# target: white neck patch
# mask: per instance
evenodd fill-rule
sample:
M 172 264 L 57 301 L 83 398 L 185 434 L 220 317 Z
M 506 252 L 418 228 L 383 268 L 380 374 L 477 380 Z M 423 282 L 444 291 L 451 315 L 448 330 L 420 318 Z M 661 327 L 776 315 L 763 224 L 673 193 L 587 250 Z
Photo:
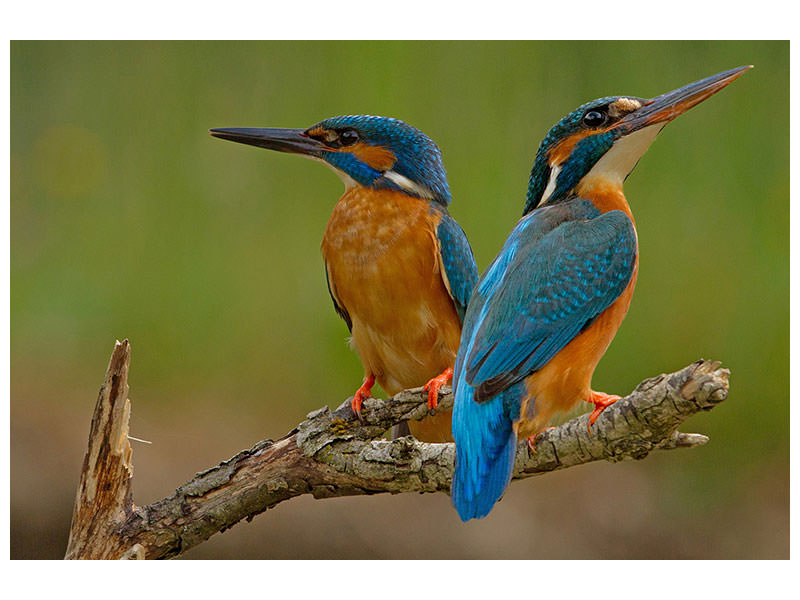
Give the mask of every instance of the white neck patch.
M 382 175 L 402 188 L 415 194 L 416 195 L 426 199 L 433 199 L 433 195 L 427 187 L 418 184 L 400 174 L 390 170 L 383 173 Z M 346 173 L 338 169 L 323 159 L 314 156 L 306 155 L 300 155 L 306 158 L 322 163 L 332 170 L 343 182 L 345 186 L 345 191 L 349 191 L 361 185 Z
M 402 188 L 415 194 L 423 198 L 429 199 L 433 199 L 433 195 L 427 187 L 420 185 L 416 183 L 404 176 L 396 172 L 390 170 L 383 173 L 382 175 Z
M 558 176 L 561 170 L 561 164 L 557 165 L 551 165 L 550 170 L 550 176 L 546 187 L 542 195 L 542 199 L 540 203 L 543 203 L 548 201 L 552 195 L 555 189 L 557 181 Z

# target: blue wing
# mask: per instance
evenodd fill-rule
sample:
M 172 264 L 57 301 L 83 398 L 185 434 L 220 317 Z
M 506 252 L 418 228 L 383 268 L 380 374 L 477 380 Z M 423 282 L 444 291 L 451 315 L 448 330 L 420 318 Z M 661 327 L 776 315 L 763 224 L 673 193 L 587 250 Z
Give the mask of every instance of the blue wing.
M 470 245 L 465 234 L 459 225 L 449 214 L 446 210 L 442 210 L 439 224 L 436 230 L 441 260 L 446 278 L 445 282 L 456 307 L 459 317 L 463 321 L 470 296 L 478 278 L 478 273 L 475 259 Z
M 474 340 L 466 360 L 466 381 L 476 389 L 475 401 L 488 399 L 541 368 L 618 298 L 630 282 L 636 259 L 636 235 L 631 221 L 622 211 L 611 211 L 589 219 L 579 218 L 561 222 L 543 235 L 517 241 L 505 268 L 496 274 L 496 290 L 487 300 L 483 316 L 474 333 Z M 527 227 L 522 221 L 511 235 L 521 239 Z
M 336 312 L 345 322 L 348 328 L 348 330 L 352 332 L 352 320 L 348 312 L 340 303 L 336 297 L 330 281 L 330 274 L 328 269 L 327 262 L 325 262 L 325 270 L 327 287 Z
M 636 254 L 636 240 L 632 222 L 620 210 L 601 214 L 586 200 L 573 201 L 536 210 L 518 223 L 499 254 L 481 277 L 469 301 L 454 373 L 455 402 L 453 416 L 453 434 L 456 444 L 456 463 L 450 497 L 462 520 L 484 517 L 502 495 L 512 475 L 517 442 L 512 423 L 519 418 L 520 404 L 526 392 L 524 378 L 545 364 L 622 293 L 632 277 Z

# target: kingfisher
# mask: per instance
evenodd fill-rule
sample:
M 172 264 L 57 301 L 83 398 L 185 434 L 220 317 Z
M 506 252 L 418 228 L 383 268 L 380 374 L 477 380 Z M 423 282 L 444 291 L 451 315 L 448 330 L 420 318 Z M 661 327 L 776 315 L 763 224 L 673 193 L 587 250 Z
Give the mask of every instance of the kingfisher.
M 535 436 L 544 429 L 555 412 L 569 410 L 581 400 L 594 404 L 588 424 L 590 428 L 603 410 L 621 397 L 591 390 L 591 376 L 629 309 L 638 271 L 637 235 L 631 210 L 623 193 L 623 183 L 659 132 L 674 118 L 716 93 L 752 67 L 744 66 L 714 75 L 651 99 L 628 96 L 606 97 L 584 104 L 557 123 L 540 143 L 530 175 L 523 214 L 492 263 L 482 275 L 469 301 L 455 366 L 453 428 L 457 456 L 450 497 L 462 521 L 486 516 L 507 488 L 512 475 L 518 439 L 527 438 L 532 450 Z
M 451 195 L 440 150 L 426 134 L 396 118 L 350 114 L 326 119 L 306 129 L 256 128 L 230 128 L 209 130 L 215 137 L 310 158 L 328 166 L 342 179 L 346 190 L 333 208 L 321 245 L 328 288 L 335 310 L 351 331 L 350 345 L 360 356 L 364 369 L 364 380 L 351 399 L 351 407 L 360 420 L 361 407 L 376 381 L 390 396 L 409 388 L 425 386 L 429 409 L 437 408 L 439 388 L 451 380 L 467 302 L 479 275 L 472 250 L 461 227 L 448 212 Z M 410 432 L 421 441 L 436 442 L 451 441 L 451 410 L 408 424 Z

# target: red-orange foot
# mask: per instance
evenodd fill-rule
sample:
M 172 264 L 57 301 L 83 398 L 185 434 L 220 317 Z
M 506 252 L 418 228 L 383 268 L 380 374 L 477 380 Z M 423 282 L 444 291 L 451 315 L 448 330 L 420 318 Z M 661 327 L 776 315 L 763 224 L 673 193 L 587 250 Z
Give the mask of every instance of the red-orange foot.
M 442 385 L 446 385 L 452 381 L 453 373 L 453 367 L 449 367 L 439 375 L 428 381 L 423 388 L 428 394 L 428 407 L 432 410 L 438 407 L 438 398 L 439 390 Z
M 595 405 L 595 408 L 591 414 L 586 428 L 591 432 L 591 427 L 602 412 L 609 406 L 621 399 L 621 396 L 615 395 L 611 395 L 600 392 L 596 392 L 592 391 L 590 396 L 587 400 Z
M 542 433 L 556 428 L 554 426 L 550 426 L 536 434 L 527 438 L 527 443 L 529 450 L 531 453 L 535 452 L 536 437 Z
M 351 407 L 359 421 L 363 421 L 361 414 L 361 407 L 364 400 L 371 396 L 371 389 L 375 382 L 375 376 L 369 373 L 365 378 L 362 384 L 355 393 L 351 402 Z

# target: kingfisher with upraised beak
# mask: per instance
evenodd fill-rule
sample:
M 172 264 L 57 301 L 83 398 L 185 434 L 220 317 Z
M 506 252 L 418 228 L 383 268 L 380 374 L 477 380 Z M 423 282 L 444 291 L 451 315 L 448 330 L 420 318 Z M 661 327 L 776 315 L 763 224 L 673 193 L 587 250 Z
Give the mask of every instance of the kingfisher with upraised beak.
M 329 118 L 306 129 L 236 128 L 210 130 L 214 137 L 312 158 L 332 168 L 344 182 L 345 192 L 334 207 L 321 244 L 328 287 L 336 311 L 351 331 L 351 346 L 359 353 L 364 369 L 364 381 L 352 397 L 352 410 L 360 417 L 361 406 L 376 381 L 391 396 L 404 389 L 425 386 L 431 411 L 437 408 L 439 388 L 451 379 L 466 305 L 478 276 L 474 256 L 465 234 L 446 209 L 452 198 L 438 146 L 422 132 L 397 119 L 360 115 Z M 448 410 L 408 424 L 411 433 L 423 442 L 451 441 L 451 414 Z
M 540 144 L 530 176 L 523 215 L 500 252 L 481 277 L 470 299 L 455 367 L 453 429 L 456 446 L 456 464 L 450 497 L 463 521 L 486 516 L 504 492 L 512 476 L 518 439 L 528 438 L 529 445 L 557 411 L 568 411 L 580 400 L 594 404 L 588 427 L 619 397 L 590 389 L 594 369 L 607 349 L 628 310 L 637 278 L 638 248 L 633 216 L 623 193 L 623 183 L 656 136 L 671 120 L 721 90 L 751 67 L 745 66 L 718 74 L 649 100 L 631 96 L 606 97 L 584 104 L 555 125 Z

